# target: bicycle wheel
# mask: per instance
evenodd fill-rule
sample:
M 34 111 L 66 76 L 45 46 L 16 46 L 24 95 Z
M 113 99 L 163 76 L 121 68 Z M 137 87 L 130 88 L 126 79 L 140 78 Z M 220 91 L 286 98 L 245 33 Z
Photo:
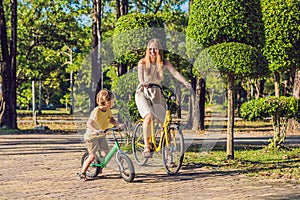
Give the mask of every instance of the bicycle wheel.
M 133 181 L 135 177 L 135 172 L 133 164 L 130 158 L 123 152 L 119 153 L 118 151 L 117 156 L 118 164 L 120 172 L 120 174 L 123 179 L 128 182 L 133 182 Z
M 181 130 L 177 126 L 171 127 L 170 127 L 168 131 L 169 139 L 169 146 L 166 146 L 166 143 L 165 136 L 163 140 L 162 155 L 163 163 L 166 171 L 169 175 L 173 175 L 177 174 L 180 169 L 181 168 L 184 156 L 184 138 Z
M 91 177 L 96 177 L 99 173 L 101 169 L 101 167 L 99 166 L 95 167 L 89 166 L 86 172 L 86 176 Z M 81 161 L 81 166 L 83 165 L 84 161 L 88 158 L 89 154 L 87 151 L 83 154 Z M 100 164 L 100 158 L 99 160 L 98 156 L 95 155 L 95 159 L 94 160 L 91 164 Z
M 143 156 L 144 146 L 143 129 L 143 123 L 144 122 L 140 121 L 135 126 L 132 139 L 132 148 L 134 159 L 137 164 L 141 166 L 146 164 L 146 163 L 148 159 Z

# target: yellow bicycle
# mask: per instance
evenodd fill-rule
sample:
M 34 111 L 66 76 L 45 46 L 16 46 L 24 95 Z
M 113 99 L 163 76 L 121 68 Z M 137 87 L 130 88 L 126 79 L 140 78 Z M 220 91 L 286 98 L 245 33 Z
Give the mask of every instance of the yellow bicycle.
M 162 130 L 155 131 L 154 124 L 154 119 L 151 126 L 151 132 L 150 143 L 152 152 L 160 152 L 161 150 L 162 156 L 163 164 L 166 171 L 169 175 L 177 174 L 180 169 L 181 168 L 184 156 L 184 139 L 183 134 L 178 123 L 174 121 L 171 114 L 172 106 L 174 106 L 174 101 L 176 97 L 175 93 L 170 89 L 166 87 L 151 83 L 150 82 L 149 87 L 154 87 L 159 88 L 163 96 L 166 100 L 166 113 L 164 122 Z M 132 140 L 132 147 L 134 159 L 137 164 L 141 166 L 147 164 L 145 163 L 149 160 L 143 156 L 144 145 L 143 128 L 143 118 L 135 124 Z

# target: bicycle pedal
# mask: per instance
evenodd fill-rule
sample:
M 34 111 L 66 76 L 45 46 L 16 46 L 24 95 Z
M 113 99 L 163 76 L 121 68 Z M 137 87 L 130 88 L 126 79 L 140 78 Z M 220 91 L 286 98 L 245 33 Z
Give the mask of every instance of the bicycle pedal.
M 154 152 L 154 144 L 152 142 L 150 145 L 150 151 L 151 153 Z

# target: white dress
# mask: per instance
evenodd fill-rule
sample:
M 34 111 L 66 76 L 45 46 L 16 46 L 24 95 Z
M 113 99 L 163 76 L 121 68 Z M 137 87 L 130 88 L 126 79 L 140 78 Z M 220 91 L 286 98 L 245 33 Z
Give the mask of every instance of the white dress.
M 144 118 L 147 114 L 152 113 L 154 117 L 158 119 L 159 121 L 163 122 L 165 118 L 165 101 L 163 97 L 159 88 L 146 88 L 139 84 L 136 91 L 135 97 L 135 101 L 139 112 L 142 118 Z M 150 73 L 148 77 L 144 69 L 144 78 L 145 82 L 160 84 L 162 80 L 159 77 L 159 76 L 156 65 L 152 65 L 151 64 Z

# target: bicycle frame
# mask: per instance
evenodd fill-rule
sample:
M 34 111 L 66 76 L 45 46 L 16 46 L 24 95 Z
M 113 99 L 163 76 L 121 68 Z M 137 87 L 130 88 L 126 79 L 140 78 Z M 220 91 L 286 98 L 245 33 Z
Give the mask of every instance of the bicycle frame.
M 148 86 L 151 87 L 156 87 L 160 89 L 162 94 L 165 98 L 167 101 L 166 106 L 167 104 L 165 119 L 163 125 L 163 131 L 160 137 L 159 142 L 157 147 L 156 142 L 156 140 L 154 132 L 154 121 L 152 121 L 151 130 L 151 136 L 150 141 L 154 146 L 154 150 L 158 152 L 160 149 L 161 151 L 163 138 L 165 138 L 167 148 L 169 145 L 169 135 L 167 134 L 168 132 L 169 124 L 170 124 L 172 119 L 171 114 L 169 103 L 173 94 L 174 97 L 175 95 L 172 91 L 172 94 L 170 97 L 169 95 L 169 97 L 164 94 L 163 89 L 160 85 L 154 84 L 152 83 Z
M 170 110 L 166 110 L 166 114 L 163 126 L 163 132 L 162 132 L 159 140 L 158 147 L 156 143 L 156 138 L 154 132 L 154 121 L 152 121 L 151 130 L 151 141 L 150 141 L 154 146 L 154 150 L 158 152 L 159 151 L 160 151 L 162 147 L 162 143 L 164 136 L 166 141 L 166 146 L 169 146 L 169 138 L 168 134 L 166 134 L 168 131 L 168 126 L 171 121 L 171 112 Z
M 113 130 L 112 129 L 112 134 L 114 138 L 114 144 L 113 146 L 108 153 L 104 158 L 102 162 L 101 160 L 101 163 L 97 164 L 92 164 L 89 166 L 94 167 L 100 166 L 101 168 L 105 168 L 106 166 L 109 162 L 113 156 L 117 151 L 121 150 L 120 147 L 120 146 L 116 137 Z

